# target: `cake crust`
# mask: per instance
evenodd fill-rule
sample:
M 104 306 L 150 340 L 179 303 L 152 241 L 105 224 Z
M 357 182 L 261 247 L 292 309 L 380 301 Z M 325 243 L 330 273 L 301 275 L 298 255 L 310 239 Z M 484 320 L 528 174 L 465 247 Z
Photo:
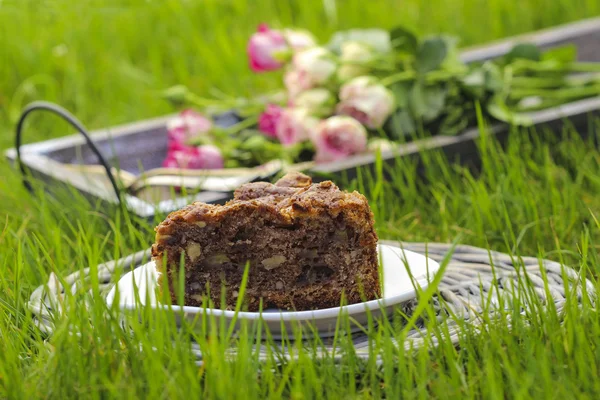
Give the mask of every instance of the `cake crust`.
M 296 172 L 285 176 L 274 184 L 259 182 L 243 185 L 234 192 L 234 199 L 223 205 L 212 205 L 196 202 L 170 214 L 156 229 L 156 241 L 152 248 L 152 255 L 159 269 L 165 264 L 167 277 L 160 284 L 168 286 L 174 304 L 182 259 L 185 270 L 185 305 L 202 306 L 202 296 L 208 296 L 216 307 L 221 307 L 221 288 L 225 288 L 225 308 L 235 307 L 245 266 L 249 263 L 249 274 L 246 289 L 245 302 L 249 311 L 269 308 L 304 310 L 339 306 L 343 294 L 348 304 L 378 298 L 380 294 L 377 248 L 377 237 L 373 227 L 373 216 L 366 198 L 357 192 L 342 192 L 331 180 L 313 184 L 308 176 Z

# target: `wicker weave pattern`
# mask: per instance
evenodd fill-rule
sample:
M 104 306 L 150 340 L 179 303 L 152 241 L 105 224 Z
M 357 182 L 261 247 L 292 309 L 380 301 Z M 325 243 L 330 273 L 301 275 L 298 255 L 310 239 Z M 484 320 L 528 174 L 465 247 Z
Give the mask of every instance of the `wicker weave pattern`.
M 440 294 L 431 300 L 439 320 L 448 318 L 449 335 L 447 339 L 454 343 L 458 342 L 458 325 L 455 318 L 460 318 L 472 324 L 479 324 L 483 312 L 494 313 L 494 307 L 483 307 L 486 303 L 511 305 L 516 288 L 523 288 L 523 278 L 528 281 L 528 287 L 544 303 L 553 301 L 557 310 L 562 311 L 566 298 L 564 277 L 568 278 L 567 286 L 581 299 L 584 284 L 588 294 L 594 294 L 594 287 L 590 281 L 581 282 L 577 272 L 556 262 L 532 257 L 523 257 L 515 258 L 510 255 L 470 246 L 461 245 L 454 248 L 449 244 L 431 243 L 411 243 L 382 241 L 386 244 L 398 245 L 404 249 L 423 254 L 439 262 L 443 261 L 447 255 L 451 254 L 447 268 L 438 289 Z M 37 318 L 38 325 L 42 331 L 49 333 L 53 332 L 52 314 L 60 310 L 60 300 L 65 290 L 53 273 L 47 284 L 39 287 L 32 293 L 28 306 Z M 107 292 L 114 284 L 111 279 L 117 263 L 112 261 L 98 266 L 98 276 L 103 291 Z M 133 269 L 149 258 L 149 249 L 134 254 L 117 262 L 125 269 Z M 430 340 L 435 344 L 439 339 L 435 337 L 424 338 L 418 326 L 407 335 L 406 341 L 403 345 L 407 348 L 418 347 L 426 340 Z M 69 290 L 75 293 L 82 280 L 89 279 L 90 269 L 85 269 L 82 276 L 79 272 L 69 275 L 65 280 Z M 365 358 L 369 356 L 367 336 L 359 334 L 353 337 L 354 345 L 357 355 Z M 404 305 L 404 312 L 409 315 L 418 302 L 414 300 Z M 198 348 L 193 348 L 200 364 L 202 356 Z M 289 357 L 286 351 L 280 348 L 282 358 Z M 323 351 L 332 350 L 326 342 Z M 261 353 L 266 355 L 266 349 L 261 344 Z M 520 306 L 527 307 L 527 303 Z

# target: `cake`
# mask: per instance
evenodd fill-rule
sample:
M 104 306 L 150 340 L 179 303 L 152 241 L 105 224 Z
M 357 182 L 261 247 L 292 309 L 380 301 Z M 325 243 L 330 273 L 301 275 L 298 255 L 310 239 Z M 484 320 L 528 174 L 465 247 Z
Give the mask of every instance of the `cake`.
M 184 275 L 184 303 L 188 306 L 202 306 L 203 298 L 209 298 L 215 307 L 223 307 L 221 290 L 225 289 L 225 307 L 232 310 L 236 304 L 245 268 L 249 267 L 244 302 L 249 312 L 263 309 L 308 310 L 340 306 L 343 297 L 348 304 L 379 298 L 381 293 L 378 264 L 377 245 L 373 216 L 366 198 L 361 193 L 341 191 L 331 180 L 313 184 L 310 177 L 299 173 L 287 174 L 274 184 L 263 182 L 245 184 L 234 191 L 234 198 L 222 206 L 196 202 L 172 213 L 156 227 L 156 239 L 152 249 L 152 255 L 158 269 L 166 274 L 161 277 L 161 288 L 169 290 L 173 304 L 177 304 L 177 290 Z

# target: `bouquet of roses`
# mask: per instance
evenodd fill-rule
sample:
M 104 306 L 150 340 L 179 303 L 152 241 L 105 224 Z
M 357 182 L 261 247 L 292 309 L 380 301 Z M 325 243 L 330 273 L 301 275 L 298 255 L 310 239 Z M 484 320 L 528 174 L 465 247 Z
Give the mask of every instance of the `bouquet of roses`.
M 479 110 L 488 118 L 520 125 L 529 124 L 526 112 L 551 107 L 565 102 L 600 94 L 598 64 L 577 63 L 575 48 L 567 46 L 544 53 L 532 44 L 518 44 L 507 54 L 499 59 L 467 65 L 459 59 L 456 39 L 445 35 L 420 38 L 401 26 L 388 31 L 376 29 L 346 31 L 335 34 L 327 45 L 319 45 L 313 36 L 306 31 L 287 29 L 272 29 L 263 24 L 249 39 L 247 50 L 249 66 L 256 74 L 281 70 L 283 91 L 256 99 L 208 100 L 195 95 L 183 86 L 175 86 L 164 93 L 172 101 L 183 102 L 212 111 L 234 111 L 243 120 L 227 128 L 219 127 L 203 114 L 187 109 L 169 124 L 169 152 L 163 166 L 196 169 L 252 167 L 277 159 L 291 163 L 307 161 L 321 163 L 334 161 L 375 149 L 390 148 L 393 142 L 423 131 L 451 135 L 475 125 Z M 574 72 L 596 72 L 590 75 L 572 78 Z
M 327 48 L 318 46 L 310 33 L 297 30 L 273 30 L 262 24 L 249 40 L 247 49 L 250 68 L 257 73 L 284 69 L 283 84 L 286 88 L 285 93 L 254 101 L 244 100 L 237 103 L 226 103 L 224 109 L 231 107 L 247 117 L 241 123 L 229 128 L 218 128 L 206 116 L 192 110 L 185 110 L 168 125 L 170 150 L 163 166 L 196 169 L 205 169 L 242 166 L 252 167 L 276 158 L 280 158 L 291 163 L 303 161 L 329 162 L 367 151 L 367 146 L 370 139 L 369 131 L 379 131 L 394 109 L 395 101 L 392 92 L 379 82 L 378 78 L 368 75 L 372 65 L 377 65 L 377 49 L 367 43 L 349 40 L 341 44 L 341 53 L 337 54 Z M 167 98 L 219 110 L 222 104 L 197 97 L 179 85 L 166 92 Z M 371 144 L 383 143 L 371 140 Z

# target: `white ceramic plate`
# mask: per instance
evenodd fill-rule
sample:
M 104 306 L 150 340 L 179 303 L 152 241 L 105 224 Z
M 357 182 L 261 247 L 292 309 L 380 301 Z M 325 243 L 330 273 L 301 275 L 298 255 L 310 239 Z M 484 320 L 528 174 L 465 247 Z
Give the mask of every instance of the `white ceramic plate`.
M 210 316 L 214 316 L 216 321 L 225 317 L 227 324 L 234 323 L 239 326 L 240 321 L 245 320 L 254 322 L 262 320 L 274 338 L 280 337 L 283 333 L 282 328 L 290 334 L 298 323 L 305 325 L 310 324 L 321 337 L 332 336 L 335 332 L 337 320 L 341 315 L 345 314 L 352 318 L 356 330 L 367 324 L 370 312 L 372 318 L 377 318 L 383 314 L 390 315 L 394 308 L 416 297 L 415 285 L 424 290 L 439 267 L 438 263 L 420 254 L 404 250 L 394 246 L 378 245 L 383 271 L 383 294 L 381 299 L 344 306 L 318 310 L 296 311 L 265 310 L 262 314 L 257 312 L 239 312 L 236 317 L 234 311 L 186 306 L 172 306 L 178 321 L 183 317 L 198 324 L 203 320 L 197 317 L 205 313 Z M 135 286 L 137 287 L 140 303 L 158 310 L 168 310 L 167 306 L 158 303 L 155 295 L 157 272 L 153 262 L 149 262 L 124 275 L 108 294 L 106 302 L 110 305 L 114 302 L 117 290 L 119 294 L 119 307 L 124 310 L 136 310 Z M 415 281 L 410 280 L 409 270 Z M 204 321 L 211 321 L 207 317 Z

